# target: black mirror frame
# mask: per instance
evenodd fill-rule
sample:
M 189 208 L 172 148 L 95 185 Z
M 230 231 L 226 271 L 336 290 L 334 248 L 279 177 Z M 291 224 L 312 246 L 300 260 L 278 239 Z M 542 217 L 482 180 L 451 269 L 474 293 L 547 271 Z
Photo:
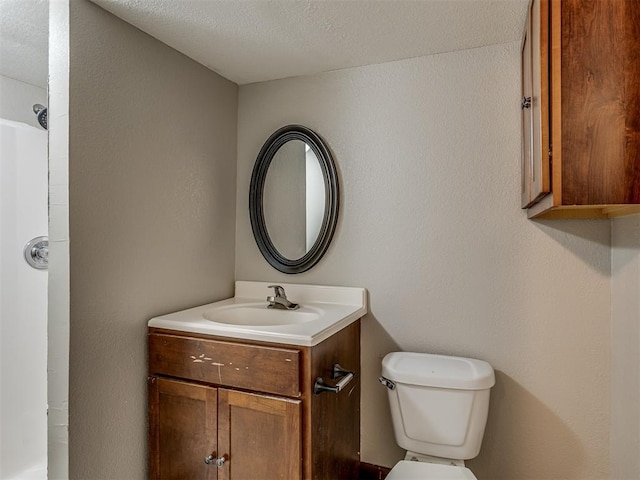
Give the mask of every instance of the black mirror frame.
M 279 129 L 269 137 L 258 154 L 252 173 L 249 197 L 249 208 L 251 224 L 255 240 L 261 253 L 270 265 L 283 273 L 292 274 L 305 272 L 317 264 L 326 252 L 332 239 L 337 224 L 339 208 L 339 185 L 336 167 L 330 152 L 321 137 L 310 129 L 300 125 L 289 125 Z M 309 145 L 319 161 L 323 175 L 325 190 L 325 206 L 324 215 L 319 235 L 311 249 L 303 257 L 294 260 L 284 257 L 275 247 L 269 236 L 265 222 L 263 204 L 263 196 L 265 181 L 268 169 L 276 153 L 281 146 L 290 140 L 300 140 Z

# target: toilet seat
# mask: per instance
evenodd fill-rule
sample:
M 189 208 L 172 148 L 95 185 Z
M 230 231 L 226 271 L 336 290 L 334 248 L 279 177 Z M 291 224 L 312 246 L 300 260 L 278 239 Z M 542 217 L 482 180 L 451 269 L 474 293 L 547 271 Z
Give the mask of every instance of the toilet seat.
M 403 460 L 396 464 L 386 478 L 386 480 L 477 480 L 471 471 L 464 467 Z

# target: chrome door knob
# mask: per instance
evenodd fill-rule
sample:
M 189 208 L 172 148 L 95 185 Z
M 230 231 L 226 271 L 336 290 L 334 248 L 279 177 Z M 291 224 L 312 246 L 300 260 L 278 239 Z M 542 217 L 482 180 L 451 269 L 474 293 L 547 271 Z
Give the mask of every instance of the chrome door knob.
M 26 244 L 24 248 L 24 255 L 25 259 L 30 266 L 36 269 L 48 269 L 48 248 L 49 244 L 47 236 L 42 236 L 40 237 L 35 237 Z

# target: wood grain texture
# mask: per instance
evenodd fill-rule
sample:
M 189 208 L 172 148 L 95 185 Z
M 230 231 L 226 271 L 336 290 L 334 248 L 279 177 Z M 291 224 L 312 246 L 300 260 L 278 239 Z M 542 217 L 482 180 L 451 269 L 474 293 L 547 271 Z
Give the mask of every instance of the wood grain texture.
M 561 0 L 561 53 L 562 205 L 596 205 L 640 203 L 640 53 L 640 6 L 636 0 Z
M 300 367 L 299 350 L 195 338 L 178 335 L 148 334 L 149 358 L 149 373 L 181 378 L 217 385 L 228 386 L 295 397 L 300 397 Z
M 533 139 L 532 128 L 532 113 L 531 108 L 523 108 L 521 104 L 522 139 L 521 168 L 521 204 L 522 208 L 528 208 L 532 203 L 531 188 L 532 168 L 532 143 Z M 530 13 L 527 17 L 525 33 L 521 54 L 521 70 L 522 80 L 521 95 L 523 99 L 532 97 L 532 76 L 531 43 L 531 17 Z
M 535 192 L 539 198 L 547 194 L 551 191 L 551 139 L 550 127 L 551 121 L 550 115 L 551 95 L 549 78 L 550 68 L 550 13 L 549 0 L 540 0 L 540 45 L 537 52 L 539 56 L 540 80 L 540 115 L 541 129 L 540 152 L 541 163 L 540 164 L 538 188 Z
M 219 389 L 218 433 L 220 450 L 227 460 L 224 466 L 219 469 L 219 480 L 300 480 L 302 471 L 301 428 L 301 401 L 273 397 L 224 389 Z
M 640 205 L 604 205 L 602 206 L 561 206 L 542 210 L 538 212 L 534 209 L 529 209 L 529 218 L 546 219 L 558 219 L 562 218 L 567 219 L 589 219 L 587 218 L 595 219 L 599 218 L 604 219 L 609 219 L 623 216 L 636 214 L 640 213 Z
M 561 0 L 552 0 L 549 6 L 550 24 L 550 70 L 549 74 L 550 114 L 550 147 L 552 151 L 551 164 L 552 199 L 542 199 L 547 203 L 551 200 L 551 206 L 562 204 L 562 110 L 562 78 L 560 73 L 562 68 L 561 59 L 562 34 L 561 21 Z M 531 219 L 536 215 L 530 215 Z
M 549 193 L 551 188 L 550 175 L 550 165 L 549 152 L 550 148 L 549 121 L 549 11 L 548 0 L 534 0 L 531 5 L 532 19 L 531 27 L 532 41 L 532 52 L 531 56 L 532 68 L 532 114 L 534 124 L 532 144 L 533 163 L 531 171 L 531 197 L 535 201 Z
M 305 412 L 307 416 L 305 424 L 305 449 L 311 456 L 305 467 L 304 478 L 322 480 L 357 479 L 360 455 L 360 319 L 338 333 L 311 349 L 308 363 L 303 376 L 303 388 L 309 409 Z M 312 392 L 312 387 L 317 377 L 321 377 L 328 383 L 332 383 L 332 367 L 337 363 L 347 370 L 355 371 L 355 377 L 347 387 L 337 394 L 325 392 L 315 396 Z
M 251 341 L 241 342 L 226 339 L 155 329 L 149 329 L 149 375 L 164 375 L 217 386 L 229 386 L 257 392 L 274 393 L 294 398 L 280 398 L 223 388 L 218 389 L 218 441 L 221 452 L 229 455 L 230 465 L 236 466 L 227 472 L 224 468 L 218 470 L 221 479 L 258 478 L 264 471 L 268 478 L 297 478 L 325 480 L 356 479 L 359 474 L 360 420 L 360 320 L 358 320 L 314 347 L 294 347 Z M 158 411 L 158 390 L 155 384 L 168 379 L 151 377 L 149 390 L 150 438 L 150 472 L 158 472 L 159 452 L 157 445 L 164 414 Z M 332 369 L 336 363 L 355 373 L 354 379 L 338 394 L 331 393 L 313 394 L 313 385 L 317 377 L 322 377 L 328 384 L 333 384 Z M 234 368 L 226 373 L 211 369 L 211 363 L 224 363 L 230 358 Z M 286 467 L 286 476 L 282 476 L 278 467 L 272 470 L 270 461 L 282 462 Z M 297 465 L 290 457 L 290 452 L 300 452 Z M 260 464 L 250 462 L 250 458 L 263 460 Z M 249 477 L 249 464 L 253 472 Z M 287 459 L 282 461 L 283 451 Z M 239 368 L 246 363 L 247 369 Z
M 149 448 L 149 478 L 156 480 L 179 480 L 187 478 L 213 480 L 217 478 L 216 467 L 204 463 L 204 458 L 211 454 L 216 455 L 217 399 L 216 389 L 200 385 L 160 378 L 149 378 L 150 441 Z

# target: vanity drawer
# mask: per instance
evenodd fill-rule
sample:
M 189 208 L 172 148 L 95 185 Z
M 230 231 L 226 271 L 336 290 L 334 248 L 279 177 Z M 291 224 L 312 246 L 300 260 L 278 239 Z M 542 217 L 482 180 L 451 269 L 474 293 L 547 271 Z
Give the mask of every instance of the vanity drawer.
M 300 397 L 300 350 L 280 348 L 162 334 L 152 333 L 148 335 L 149 346 L 149 374 L 154 375 L 164 375 L 208 383 L 294 397 Z

